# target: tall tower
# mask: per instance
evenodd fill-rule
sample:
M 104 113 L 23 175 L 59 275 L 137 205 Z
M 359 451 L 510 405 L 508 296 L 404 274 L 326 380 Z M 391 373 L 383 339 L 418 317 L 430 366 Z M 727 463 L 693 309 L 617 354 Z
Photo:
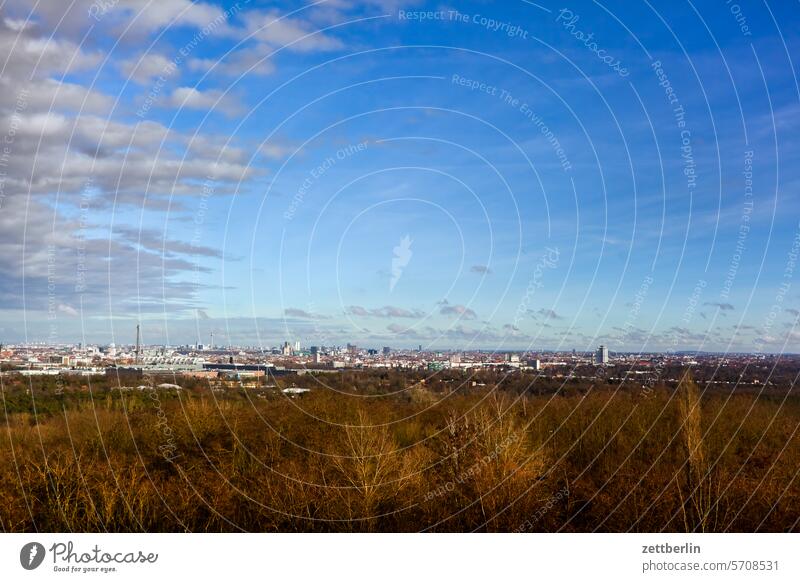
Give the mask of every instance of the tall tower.
M 608 348 L 604 345 L 600 345 L 596 353 L 596 363 L 601 365 L 609 363 L 609 357 Z
M 138 323 L 136 326 L 136 334 L 135 357 L 135 362 L 137 365 L 139 361 L 140 349 L 140 326 Z

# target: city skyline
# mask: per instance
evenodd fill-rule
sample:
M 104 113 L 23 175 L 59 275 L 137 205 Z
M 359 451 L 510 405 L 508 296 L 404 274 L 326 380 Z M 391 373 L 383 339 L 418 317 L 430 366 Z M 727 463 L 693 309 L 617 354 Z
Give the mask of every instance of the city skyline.
M 784 6 L 737 14 L 713 4 L 661 6 L 579 2 L 569 8 L 543 3 L 460 3 L 458 9 L 426 3 L 373 0 L 356 6 L 336 1 L 267 5 L 245 2 L 74 2 L 71 7 L 14 0 L 0 8 L 0 44 L 4 45 L 0 177 L 0 342 L 128 343 L 137 322 L 148 344 L 204 343 L 212 331 L 221 344 L 272 345 L 299 340 L 305 345 L 362 344 L 447 350 L 594 350 L 602 343 L 612 351 L 798 352 L 800 304 L 794 266 L 800 250 L 796 132 L 800 92 L 794 66 L 798 12 Z

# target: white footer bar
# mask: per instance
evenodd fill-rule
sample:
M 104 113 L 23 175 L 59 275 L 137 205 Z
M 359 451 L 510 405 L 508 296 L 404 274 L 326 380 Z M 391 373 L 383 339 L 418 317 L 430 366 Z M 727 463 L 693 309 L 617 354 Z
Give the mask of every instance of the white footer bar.
M 373 581 L 481 580 L 667 580 L 800 580 L 800 537 L 796 534 L 716 534 L 694 535 L 666 534 L 307 534 L 1 534 L 0 539 L 0 577 L 4 580 L 97 579 L 121 581 L 165 580 L 172 576 L 194 576 L 197 580 L 220 579 L 228 581 L 258 579 L 278 580 Z

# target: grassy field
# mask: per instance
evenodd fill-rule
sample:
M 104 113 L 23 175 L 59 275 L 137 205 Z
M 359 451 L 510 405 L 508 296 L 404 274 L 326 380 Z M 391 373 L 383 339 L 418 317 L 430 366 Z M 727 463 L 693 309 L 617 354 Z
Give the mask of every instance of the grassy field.
M 297 399 L 287 398 L 275 389 L 213 391 L 197 382 L 182 390 L 118 390 L 100 386 L 52 386 L 52 378 L 35 384 L 3 374 L 0 493 L 0 528 L 4 531 L 148 531 L 485 531 L 578 532 L 601 531 L 797 531 L 800 527 L 800 398 L 789 390 L 769 394 L 704 394 L 689 379 L 676 388 L 657 387 L 648 393 L 605 386 L 550 394 L 508 393 L 491 386 L 435 391 L 419 383 L 398 392 L 319 388 Z

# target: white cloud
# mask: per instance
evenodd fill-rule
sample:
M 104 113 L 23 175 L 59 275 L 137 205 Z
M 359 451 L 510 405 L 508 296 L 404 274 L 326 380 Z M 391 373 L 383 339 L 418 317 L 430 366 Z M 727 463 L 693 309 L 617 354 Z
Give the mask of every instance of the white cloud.
M 120 65 L 121 71 L 129 78 L 135 82 L 142 85 L 149 85 L 153 83 L 155 78 L 164 75 L 165 77 L 170 75 L 179 73 L 179 68 L 173 65 L 172 61 L 163 55 L 154 53 L 148 53 L 135 58 L 123 61 Z
M 317 31 L 311 23 L 300 19 L 283 16 L 278 11 L 268 11 L 264 12 L 250 11 L 246 23 L 246 32 L 265 44 L 275 47 L 285 47 L 289 50 L 304 52 L 313 52 L 335 50 L 343 47 L 343 43 L 337 39 L 324 33 Z
M 68 40 L 40 35 L 34 26 L 20 28 L 14 20 L 4 19 L 0 21 L 0 52 L 3 56 L 3 78 L 8 79 L 42 79 L 55 72 L 62 74 L 83 70 L 96 65 L 101 61 L 102 55 L 98 52 L 88 53 L 84 51 L 75 43 Z
M 52 2 L 41 8 L 48 13 L 33 15 L 40 24 L 23 26 L 17 21 L 0 17 L 0 48 L 6 64 L 0 84 L 0 128 L 10 140 L 0 190 L 0 304 L 4 314 L 25 309 L 29 322 L 50 309 L 61 317 L 98 313 L 167 310 L 187 313 L 196 308 L 196 293 L 204 286 L 188 282 L 197 273 L 208 273 L 207 261 L 226 259 L 212 246 L 195 245 L 151 230 L 125 228 L 126 211 L 135 205 L 136 214 L 163 207 L 165 196 L 196 196 L 199 184 L 212 173 L 215 179 L 215 193 L 223 194 L 232 185 L 255 174 L 240 147 L 207 134 L 184 133 L 147 119 L 136 122 L 107 118 L 114 104 L 113 97 L 77 83 L 60 81 L 65 74 L 98 65 L 102 56 L 99 52 L 86 52 L 60 34 L 50 36 L 46 24 L 60 3 Z M 103 234 L 104 211 L 113 202 L 115 206 L 115 228 Z M 78 221 L 78 208 L 86 208 L 86 225 Z M 233 112 L 231 100 L 223 100 L 222 109 Z M 171 199 L 172 208 L 181 208 L 181 201 Z M 58 193 L 58 207 L 52 205 L 52 194 Z M 150 62 L 156 66 L 164 62 L 157 59 Z M 85 3 L 81 18 L 86 21 Z
M 194 58 L 187 61 L 191 71 L 212 72 L 235 77 L 247 74 L 265 76 L 273 73 L 275 69 L 272 55 L 284 48 L 289 51 L 298 52 L 320 52 L 341 49 L 344 45 L 340 40 L 328 34 L 320 32 L 311 21 L 283 16 L 277 11 L 251 11 L 247 13 L 244 28 L 230 31 L 239 38 L 255 42 L 249 46 L 225 55 L 217 59 L 203 58 Z
M 127 28 L 129 34 L 144 34 L 159 30 L 167 26 L 190 26 L 199 28 L 224 18 L 225 14 L 221 8 L 210 3 L 187 0 L 108 0 L 104 2 L 93 0 L 48 1 L 34 0 L 11 0 L 6 3 L 7 8 L 21 15 L 35 11 L 36 20 L 45 35 L 56 31 L 60 34 L 68 34 L 78 39 L 90 26 L 100 28 L 108 34 L 114 29 L 119 33 Z
M 271 48 L 265 45 L 256 45 L 229 54 L 219 59 L 192 59 L 188 61 L 189 70 L 203 72 L 213 72 L 233 77 L 237 77 L 246 74 L 264 76 L 272 74 L 275 70 L 275 64 L 266 56 L 273 52 Z
M 296 148 L 286 144 L 280 143 L 276 143 L 274 140 L 263 143 L 258 150 L 268 158 L 273 159 L 281 159 L 292 153 Z
M 169 104 L 174 107 L 208 111 L 220 111 L 229 116 L 234 116 L 242 113 L 242 108 L 235 100 L 232 96 L 224 94 L 221 90 L 211 90 L 201 91 L 197 89 L 189 87 L 179 87 L 173 91 L 169 100 Z
M 225 13 L 220 7 L 207 3 L 188 0 L 121 0 L 111 10 L 122 14 L 127 18 L 135 17 L 135 25 L 144 28 L 149 31 L 159 29 L 165 26 L 190 26 L 201 28 L 213 22 L 219 22 L 225 18 Z

